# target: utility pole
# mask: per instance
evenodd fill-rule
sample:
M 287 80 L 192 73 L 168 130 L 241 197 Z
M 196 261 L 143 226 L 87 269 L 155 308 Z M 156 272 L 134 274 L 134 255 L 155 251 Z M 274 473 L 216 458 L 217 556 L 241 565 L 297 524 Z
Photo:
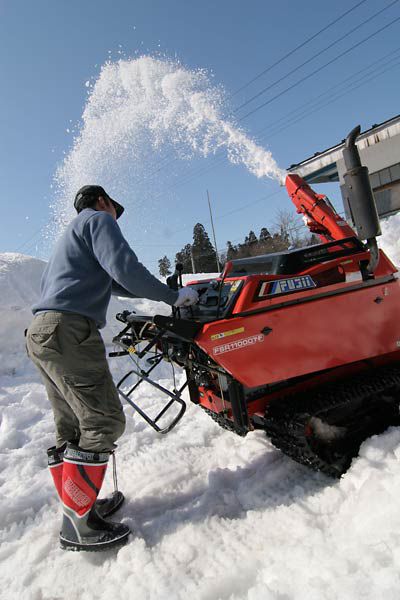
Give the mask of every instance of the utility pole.
M 212 212 L 211 207 L 210 198 L 208 190 L 207 191 L 207 196 L 209 208 L 211 224 L 212 228 L 214 243 L 216 254 L 216 260 L 218 272 L 221 272 L 221 264 L 220 266 L 218 251 L 216 239 L 214 226 Z
M 195 268 L 195 264 L 194 259 L 192 246 L 190 246 L 190 254 L 192 269 L 192 273 L 195 274 L 196 272 Z

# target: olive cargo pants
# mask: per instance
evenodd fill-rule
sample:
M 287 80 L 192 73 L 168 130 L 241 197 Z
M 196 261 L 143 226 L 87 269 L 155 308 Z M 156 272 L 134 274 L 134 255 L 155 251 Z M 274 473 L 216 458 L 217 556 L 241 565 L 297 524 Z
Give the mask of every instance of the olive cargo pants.
M 87 318 L 76 314 L 51 311 L 37 314 L 27 332 L 27 348 L 28 354 L 40 371 L 53 410 L 56 429 L 56 444 L 58 448 L 67 441 L 78 443 L 81 448 L 98 452 L 112 450 L 115 442 L 122 434 L 125 428 L 125 416 L 107 362 L 105 348 L 102 338 L 94 322 Z

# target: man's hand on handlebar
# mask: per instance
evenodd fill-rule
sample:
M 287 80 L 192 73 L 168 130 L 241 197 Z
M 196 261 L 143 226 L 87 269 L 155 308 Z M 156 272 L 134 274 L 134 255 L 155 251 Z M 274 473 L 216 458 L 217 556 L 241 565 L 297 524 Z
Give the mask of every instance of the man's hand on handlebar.
M 176 307 L 187 307 L 197 303 L 199 299 L 199 295 L 193 288 L 189 287 L 184 287 L 179 289 L 179 293 L 178 298 L 174 305 Z

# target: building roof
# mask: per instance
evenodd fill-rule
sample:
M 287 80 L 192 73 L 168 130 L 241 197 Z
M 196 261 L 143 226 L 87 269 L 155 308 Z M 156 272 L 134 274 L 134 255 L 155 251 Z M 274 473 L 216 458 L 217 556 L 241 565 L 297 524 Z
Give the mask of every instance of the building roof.
M 342 140 L 340 143 L 321 152 L 317 152 L 312 156 L 296 164 L 292 164 L 286 171 L 296 173 L 305 179 L 309 183 L 318 183 L 339 181 L 337 161 L 342 158 L 342 151 L 345 140 Z M 357 144 L 361 155 L 363 149 L 400 134 L 400 114 L 390 119 L 379 124 L 375 124 L 369 129 L 361 133 L 357 140 Z

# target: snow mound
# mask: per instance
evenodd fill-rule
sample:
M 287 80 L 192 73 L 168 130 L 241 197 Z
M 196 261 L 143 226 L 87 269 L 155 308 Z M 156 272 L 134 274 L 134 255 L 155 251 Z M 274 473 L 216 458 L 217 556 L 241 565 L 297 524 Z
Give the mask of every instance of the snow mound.
M 39 294 L 40 283 L 40 279 L 46 263 L 42 260 L 21 254 L 8 252 L 0 254 L 0 275 L 1 309 L 8 308 L 18 310 L 24 309 L 36 300 Z
M 0 374 L 13 373 L 26 362 L 26 355 L 24 337 L 24 331 L 29 325 L 32 319 L 30 307 L 39 297 L 41 276 L 46 264 L 44 261 L 21 254 L 13 253 L 0 253 L 0 332 L 2 343 L 0 347 Z
M 400 214 L 396 214 L 381 222 L 382 237 L 378 238 L 380 247 L 382 248 L 395 265 L 400 265 L 400 237 L 399 233 L 400 229 Z

